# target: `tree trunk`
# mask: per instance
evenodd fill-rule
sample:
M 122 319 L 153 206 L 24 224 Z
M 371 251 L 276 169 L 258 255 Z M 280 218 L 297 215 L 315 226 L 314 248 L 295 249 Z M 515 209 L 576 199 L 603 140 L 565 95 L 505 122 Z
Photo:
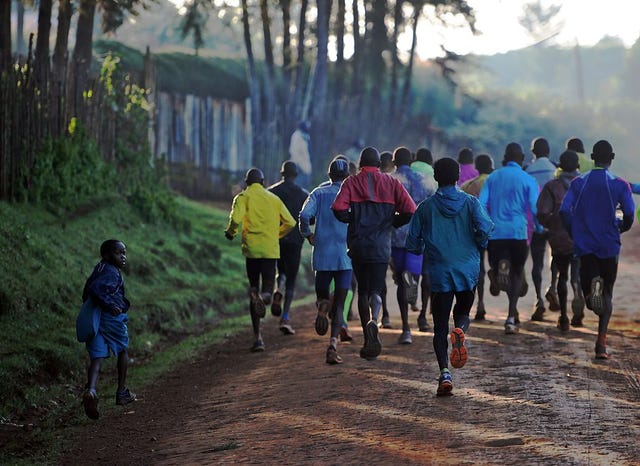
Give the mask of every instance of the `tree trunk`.
M 280 137 L 282 141 L 287 141 L 289 136 L 293 130 L 295 121 L 290 118 L 289 112 L 291 96 L 293 90 L 291 87 L 292 67 L 293 53 L 291 43 L 290 24 L 291 26 L 291 0 L 280 0 L 282 12 L 283 32 L 282 59 L 282 75 L 283 79 L 281 96 L 280 115 L 281 126 Z
M 82 95 L 88 84 L 89 73 L 92 57 L 92 40 L 94 21 L 96 6 L 96 0 L 80 0 L 76 34 L 76 40 L 73 55 L 73 59 L 75 82 L 75 96 L 74 109 L 77 111 L 82 100 Z
M 1 2 L 0 3 L 0 72 L 8 68 L 11 63 L 11 6 L 12 2 L 6 0 Z
M 38 26 L 35 55 L 35 66 L 40 79 L 46 78 L 50 69 L 50 50 L 49 43 L 51 26 L 52 4 L 52 0 L 40 0 L 39 5 Z
M 412 79 L 412 74 L 417 43 L 417 31 L 419 19 L 421 15 L 422 4 L 415 5 L 412 21 L 412 43 L 410 51 L 409 60 L 405 72 L 400 108 L 399 110 L 401 115 L 405 114 L 407 110 L 408 102 Z
M 264 73 L 264 84 L 265 106 L 264 116 L 266 124 L 264 136 L 267 163 L 263 168 L 267 177 L 277 175 L 277 169 L 279 160 L 276 159 L 278 132 L 275 83 L 275 69 L 273 49 L 271 34 L 269 8 L 268 0 L 260 0 L 260 8 L 263 33 L 266 73 Z
M 360 67 L 362 43 L 362 39 L 360 35 L 360 18 L 358 6 L 358 0 L 353 0 L 352 3 L 353 25 L 353 31 L 354 51 L 352 59 L 352 83 L 351 94 L 358 98 L 362 92 L 360 84 Z
M 344 91 L 345 71 L 344 47 L 345 31 L 345 25 L 346 7 L 345 0 L 337 0 L 337 14 L 335 30 L 336 40 L 336 53 L 335 76 L 335 86 L 332 100 L 333 104 L 332 113 L 333 117 L 332 121 L 336 121 L 336 119 L 339 115 L 340 111 L 340 105 Z
M 57 82 L 63 80 L 67 64 L 68 50 L 68 38 L 70 29 L 70 25 L 72 13 L 72 9 L 71 0 L 59 0 L 58 21 L 57 31 L 53 57 L 53 64 L 54 76 Z
M 317 56 L 314 77 L 315 80 L 313 94 L 313 115 L 311 129 L 311 145 L 313 149 L 311 156 L 314 173 L 320 173 L 326 164 L 326 157 L 329 153 L 329 135 L 327 129 L 327 116 L 328 72 L 328 51 L 329 23 L 331 11 L 331 0 L 317 0 L 318 19 L 317 24 Z
M 294 87 L 293 97 L 290 104 L 288 113 L 291 117 L 292 123 L 292 128 L 296 125 L 297 121 L 302 119 L 306 119 L 306 115 L 301 114 L 302 100 L 304 92 L 305 76 L 305 53 L 304 42 L 306 27 L 306 14 L 308 7 L 308 0 L 301 0 L 300 15 L 298 27 L 297 48 L 297 57 L 292 78 Z
M 24 32 L 24 21 L 25 9 L 24 4 L 22 0 L 17 0 L 17 9 L 16 32 L 16 53 L 21 56 L 24 56 L 26 51 L 25 49 Z
M 254 132 L 252 141 L 253 145 L 253 154 L 259 154 L 261 158 L 263 154 L 259 151 L 262 131 L 260 114 L 261 115 L 260 95 L 258 85 L 258 78 L 251 40 L 251 34 L 249 18 L 248 4 L 248 0 L 241 0 L 242 13 L 243 35 L 247 57 L 249 92 L 250 90 L 251 114 L 251 124 Z M 253 164 L 257 165 L 262 164 L 262 160 L 254 160 Z
M 392 56 L 391 79 L 389 93 L 389 106 L 388 117 L 391 123 L 395 121 L 398 88 L 398 75 L 401 64 L 398 55 L 398 47 L 397 45 L 400 29 L 404 22 L 404 18 L 402 9 L 404 1 L 400 0 L 396 0 L 396 4 L 394 10 L 394 20 L 391 44 Z

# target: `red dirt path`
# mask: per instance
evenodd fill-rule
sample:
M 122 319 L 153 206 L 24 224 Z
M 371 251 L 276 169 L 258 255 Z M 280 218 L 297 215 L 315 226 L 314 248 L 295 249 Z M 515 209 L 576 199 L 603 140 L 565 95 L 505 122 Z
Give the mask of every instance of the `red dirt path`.
M 608 345 L 614 359 L 603 362 L 593 360 L 597 318 L 588 310 L 585 326 L 562 335 L 554 324 L 558 314 L 547 312 L 547 322 L 529 322 L 534 298 L 532 288 L 519 307 L 523 325 L 519 335 L 505 335 L 502 326 L 506 311 L 506 297 L 488 298 L 489 322 L 473 323 L 468 334 L 469 361 L 463 369 L 453 371 L 455 396 L 440 399 L 435 396 L 437 369 L 430 333 L 419 333 L 415 327 L 416 314 L 411 314 L 414 342 L 410 347 L 396 344 L 399 330 L 382 330 L 383 352 L 377 361 L 366 361 L 357 356 L 363 338 L 354 321 L 355 344 L 338 347 L 346 363 L 337 367 L 326 365 L 323 357 L 329 339 L 317 336 L 313 329 L 314 310 L 312 306 L 296 307 L 292 318 L 298 334 L 285 337 L 278 332 L 276 319 L 268 316 L 264 321 L 266 353 L 250 354 L 251 337 L 248 331 L 206 350 L 194 361 L 171 372 L 151 387 L 135 387 L 144 399 L 78 429 L 76 441 L 70 441 L 63 464 L 400 464 L 637 464 L 640 453 L 640 315 L 637 310 L 640 245 L 640 226 L 625 234 Z M 393 324 L 399 328 L 399 317 L 392 287 L 389 296 Z

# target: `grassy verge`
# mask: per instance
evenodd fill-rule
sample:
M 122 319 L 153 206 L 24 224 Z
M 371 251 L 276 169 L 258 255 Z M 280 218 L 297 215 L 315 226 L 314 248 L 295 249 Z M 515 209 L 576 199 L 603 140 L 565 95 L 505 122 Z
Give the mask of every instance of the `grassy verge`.
M 85 382 L 86 350 L 75 338 L 75 317 L 80 304 L 83 283 L 99 258 L 99 245 L 104 240 L 115 236 L 127 244 L 129 265 L 125 272 L 127 295 L 132 303 L 129 326 L 131 338 L 130 355 L 132 362 L 129 378 L 132 387 L 145 386 L 178 363 L 192 358 L 205 347 L 220 341 L 226 336 L 248 328 L 249 320 L 245 312 L 246 278 L 238 241 L 231 243 L 222 238 L 228 212 L 179 198 L 179 211 L 188 226 L 178 229 L 166 224 L 149 224 L 124 200 L 112 199 L 60 216 L 29 205 L 0 204 L 0 355 L 0 464 L 28 464 L 54 462 L 61 428 L 85 423 L 77 398 Z M 99 390 L 107 395 L 115 390 L 115 361 L 112 357 L 103 367 Z M 300 286 L 305 289 L 304 272 Z

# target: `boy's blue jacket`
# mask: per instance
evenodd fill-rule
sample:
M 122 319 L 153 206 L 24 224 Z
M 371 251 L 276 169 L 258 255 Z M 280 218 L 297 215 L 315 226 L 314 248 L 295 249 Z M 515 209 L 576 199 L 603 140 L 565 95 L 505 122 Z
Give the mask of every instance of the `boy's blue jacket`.
M 334 215 L 331 206 L 343 182 L 333 182 L 329 184 L 323 183 L 311 192 L 305 202 L 299 215 L 299 228 L 301 236 L 306 237 L 311 236 L 310 220 L 315 217 L 315 225 L 312 264 L 313 269 L 317 271 L 327 271 L 352 270 L 351 260 L 347 254 L 347 224 L 339 221 Z
M 481 204 L 489 214 L 495 226 L 490 238 L 491 240 L 506 239 L 524 240 L 528 238 L 527 226 L 528 222 L 527 212 L 528 210 L 535 219 L 537 212 L 536 204 L 539 191 L 539 187 L 535 179 L 524 171 L 518 163 L 508 162 L 505 166 L 493 172 L 486 180 L 480 193 L 479 200 Z
M 614 257 L 619 255 L 621 243 L 620 238 L 620 233 L 628 230 L 633 223 L 635 207 L 630 186 L 628 182 L 610 173 L 606 168 L 597 167 L 573 180 L 563 200 L 559 212 L 567 230 L 572 236 L 574 243 L 574 250 L 577 256 L 593 254 L 602 259 Z M 616 213 L 618 208 L 622 211 L 623 219 L 617 219 Z
M 486 247 L 489 236 L 493 228 L 493 223 L 476 198 L 461 191 L 455 186 L 446 186 L 438 189 L 436 193 L 420 203 L 410 222 L 406 246 L 407 250 L 414 254 L 426 254 L 427 260 L 423 262 L 423 273 L 428 272 L 431 279 L 431 290 L 437 292 L 460 291 L 473 290 L 477 283 L 480 266 L 480 250 Z
M 103 311 L 108 312 L 113 309 L 119 309 L 124 312 L 128 311 L 130 304 L 125 296 L 124 281 L 120 270 L 115 266 L 103 260 L 97 264 L 84 286 L 82 300 L 85 302 L 90 295 L 95 303 L 99 305 Z

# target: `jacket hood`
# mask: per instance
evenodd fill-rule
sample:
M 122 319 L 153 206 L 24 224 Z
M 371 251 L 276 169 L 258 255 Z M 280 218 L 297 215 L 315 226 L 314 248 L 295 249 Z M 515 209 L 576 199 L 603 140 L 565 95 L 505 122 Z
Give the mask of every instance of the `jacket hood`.
M 442 188 L 439 188 L 433 197 L 436 205 L 442 215 L 449 218 L 454 217 L 458 214 L 464 205 L 467 196 L 455 186 L 447 186 Z
M 568 189 L 571 182 L 579 173 L 576 171 L 568 172 L 564 172 L 564 171 L 559 174 L 559 175 L 558 179 L 562 182 L 565 189 Z

